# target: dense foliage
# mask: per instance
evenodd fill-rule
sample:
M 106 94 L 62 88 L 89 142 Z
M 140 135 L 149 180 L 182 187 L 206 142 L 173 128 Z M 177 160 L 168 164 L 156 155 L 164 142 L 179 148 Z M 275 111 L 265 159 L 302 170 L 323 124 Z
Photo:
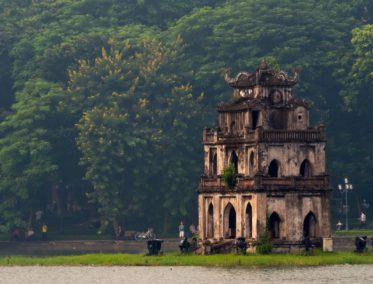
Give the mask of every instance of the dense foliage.
M 224 169 L 222 174 L 222 178 L 226 186 L 233 189 L 236 184 L 236 172 L 235 165 L 233 164 L 228 164 Z
M 328 133 L 328 164 L 334 185 L 347 175 L 355 185 L 356 215 L 363 197 L 373 202 L 372 185 L 373 125 L 370 118 L 373 84 L 373 6 L 370 0 L 339 1 L 335 0 L 280 1 L 270 0 L 198 0 L 33 0 L 0 0 L 0 108 L 1 112 L 0 135 L 0 229 L 5 231 L 15 226 L 25 227 L 36 210 L 47 207 L 52 196 L 59 195 L 59 212 L 68 211 L 68 203 L 74 201 L 84 207 L 87 202 L 97 210 L 103 230 L 113 224 L 124 223 L 126 227 L 162 226 L 165 231 L 172 229 L 167 226 L 186 218 L 191 222 L 195 217 L 196 187 L 202 163 L 201 129 L 214 123 L 216 102 L 230 98 L 231 91 L 222 78 L 222 70 L 231 66 L 234 71 L 253 70 L 263 58 L 284 69 L 302 66 L 301 80 L 296 94 L 314 102 L 313 121 L 326 123 Z

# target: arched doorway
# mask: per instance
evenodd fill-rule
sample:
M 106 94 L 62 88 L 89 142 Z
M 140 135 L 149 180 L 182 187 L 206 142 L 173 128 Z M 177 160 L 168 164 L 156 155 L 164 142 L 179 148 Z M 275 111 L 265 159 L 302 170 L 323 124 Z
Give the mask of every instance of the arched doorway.
M 268 175 L 272 177 L 278 177 L 279 175 L 279 162 L 276 160 L 272 160 L 269 166 L 268 171 Z
M 254 152 L 252 152 L 250 153 L 249 162 L 249 175 L 252 176 L 254 175 Z
M 226 207 L 224 211 L 224 237 L 227 238 L 235 238 L 236 236 L 236 212 L 234 208 L 230 202 Z
M 232 164 L 235 166 L 235 170 L 237 174 L 238 172 L 238 157 L 235 151 L 232 151 L 230 159 L 230 164 Z
M 276 239 L 280 238 L 280 224 L 281 220 L 279 216 L 276 212 L 274 212 L 270 215 L 269 222 L 269 230 L 270 238 L 272 239 Z
M 247 238 L 252 238 L 252 207 L 250 203 L 248 203 L 246 208 L 245 215 L 245 234 Z
M 210 203 L 208 209 L 207 220 L 206 237 L 209 238 L 213 238 L 214 236 L 214 224 L 213 211 L 213 207 L 212 203 Z
M 312 176 L 311 164 L 310 163 L 306 158 L 302 163 L 300 167 L 300 175 L 303 177 L 308 177 Z
M 304 220 L 303 229 L 303 236 L 306 237 L 312 238 L 316 237 L 316 225 L 317 221 L 315 215 L 312 213 L 314 212 L 309 212 L 305 218 Z

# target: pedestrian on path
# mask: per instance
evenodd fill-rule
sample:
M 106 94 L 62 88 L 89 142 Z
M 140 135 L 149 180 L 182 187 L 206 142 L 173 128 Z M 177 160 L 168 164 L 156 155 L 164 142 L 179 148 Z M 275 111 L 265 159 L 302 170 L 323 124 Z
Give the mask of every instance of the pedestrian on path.
M 32 227 L 29 227 L 27 231 L 26 230 L 25 240 L 28 241 L 34 241 L 35 239 L 35 233 Z
M 47 223 L 43 223 L 42 228 L 41 226 L 42 236 L 42 240 L 44 241 L 48 240 L 48 228 L 46 224 Z
M 185 230 L 183 222 L 181 220 L 179 227 L 179 238 L 182 239 L 185 237 Z

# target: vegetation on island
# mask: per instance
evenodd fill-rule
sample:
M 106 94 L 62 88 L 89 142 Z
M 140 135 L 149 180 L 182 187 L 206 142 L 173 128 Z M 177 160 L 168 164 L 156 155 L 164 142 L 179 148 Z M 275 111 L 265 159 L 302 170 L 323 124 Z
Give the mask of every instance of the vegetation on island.
M 57 213 L 63 223 L 62 217 L 69 214 L 72 202 L 88 210 L 89 219 L 100 219 L 100 232 L 105 233 L 121 224 L 127 229 L 141 229 L 152 227 L 165 232 L 174 231 L 181 219 L 194 222 L 196 215 L 196 189 L 202 169 L 202 127 L 214 125 L 215 114 L 214 107 L 220 101 L 229 99 L 232 90 L 222 79 L 223 70 L 229 66 L 236 72 L 243 70 L 253 71 L 263 58 L 275 67 L 287 70 L 302 66 L 301 78 L 295 94 L 312 102 L 314 106 L 313 123 L 322 122 L 327 126 L 329 171 L 334 185 L 345 175 L 355 184 L 356 210 L 361 196 L 373 202 L 372 181 L 373 126 L 369 108 L 373 101 L 373 3 L 369 0 L 282 1 L 268 0 L 198 0 L 35 0 L 0 0 L 0 231 L 7 232 L 16 226 L 26 228 L 37 210 L 46 209 L 54 198 L 58 197 Z
M 315 266 L 345 264 L 373 264 L 373 255 L 370 253 L 359 254 L 350 252 L 326 253 L 322 253 L 318 252 L 313 255 L 297 254 L 274 254 L 258 255 L 260 254 L 248 255 L 220 254 L 203 256 L 201 255 L 191 255 L 169 254 L 158 256 L 147 256 L 136 254 L 94 254 L 67 256 L 30 257 L 28 256 L 6 256 L 0 257 L 0 265 L 3 266 L 28 266 L 32 265 L 51 266 L 58 265 L 73 266 L 77 265 L 120 266 L 197 266 L 220 267 L 281 267 L 304 266 Z

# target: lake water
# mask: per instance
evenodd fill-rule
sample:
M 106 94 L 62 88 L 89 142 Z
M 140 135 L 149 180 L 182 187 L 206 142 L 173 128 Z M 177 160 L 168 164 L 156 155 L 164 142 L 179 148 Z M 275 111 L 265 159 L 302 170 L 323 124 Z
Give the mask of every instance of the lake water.
M 43 267 L 39 266 L 23 267 L 0 267 L 0 283 L 5 283 L 9 284 L 16 283 L 36 283 L 40 284 L 49 283 L 55 284 L 86 283 L 92 284 L 99 283 L 149 283 L 153 284 L 158 283 L 200 283 L 209 284 L 228 283 L 232 284 L 241 283 L 330 283 L 346 283 L 350 284 L 361 283 L 373 283 L 373 265 L 337 265 L 335 266 L 312 267 L 298 268 L 236 268 L 232 269 L 220 268 L 186 267 L 95 267 L 91 266 L 69 267 Z

